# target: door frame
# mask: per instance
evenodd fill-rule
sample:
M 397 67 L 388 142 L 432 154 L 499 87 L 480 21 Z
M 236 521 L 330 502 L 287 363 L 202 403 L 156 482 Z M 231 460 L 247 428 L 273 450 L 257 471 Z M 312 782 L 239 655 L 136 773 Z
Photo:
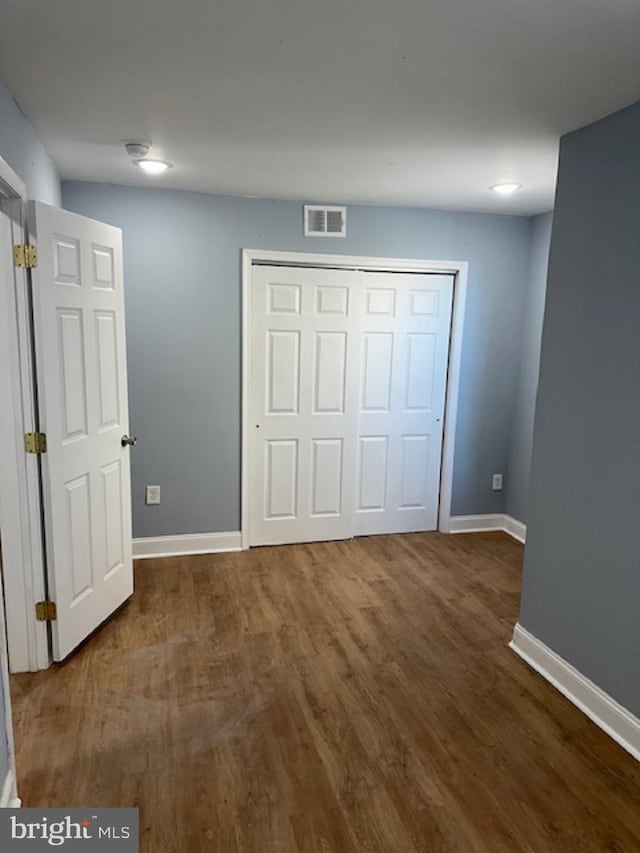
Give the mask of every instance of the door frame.
M 37 457 L 24 454 L 24 433 L 35 430 L 35 416 L 29 318 L 28 282 L 25 270 L 16 268 L 13 261 L 13 245 L 25 240 L 20 208 L 26 197 L 26 184 L 0 156 L 0 199 L 6 207 L 0 215 L 0 361 L 0 395 L 3 401 L 0 435 L 0 535 L 2 542 L 3 576 L 0 580 L 0 669 L 4 698 L 4 728 L 7 740 L 9 764 L 5 779 L 0 779 L 0 807 L 19 807 L 18 799 L 9 666 L 16 670 L 44 668 L 49 665 L 48 640 L 44 624 L 35 622 L 33 606 L 44 585 L 44 566 L 40 535 L 40 514 Z M 14 204 L 17 216 L 12 216 Z
M 438 530 L 443 533 L 450 533 L 453 470 L 465 307 L 469 263 L 465 261 L 432 260 L 358 256 L 342 254 L 334 255 L 315 253 L 242 249 L 242 377 L 241 500 L 241 531 L 242 549 L 250 548 L 250 503 L 249 498 L 251 483 L 250 456 L 250 428 L 249 423 L 251 378 L 249 374 L 249 356 L 251 343 L 252 315 L 251 305 L 252 269 L 255 262 L 276 263 L 320 268 L 355 269 L 362 271 L 379 271 L 448 274 L 454 275 L 454 285 L 447 380 L 438 515 Z
M 45 569 L 42 538 L 38 456 L 24 453 L 24 433 L 35 431 L 37 421 L 35 403 L 29 285 L 26 270 L 14 267 L 12 245 L 25 241 L 25 227 L 19 211 L 7 227 L 4 221 L 0 241 L 0 313 L 5 320 L 6 348 L 0 372 L 0 392 L 5 403 L 2 431 L 6 430 L 7 440 L 0 442 L 0 468 L 5 474 L 0 480 L 0 504 L 2 508 L 2 542 L 7 644 L 10 672 L 35 671 L 48 668 L 50 664 L 47 624 L 35 620 L 35 602 L 45 599 Z M 0 157 L 0 199 L 19 209 L 27 197 L 25 184 L 4 160 Z

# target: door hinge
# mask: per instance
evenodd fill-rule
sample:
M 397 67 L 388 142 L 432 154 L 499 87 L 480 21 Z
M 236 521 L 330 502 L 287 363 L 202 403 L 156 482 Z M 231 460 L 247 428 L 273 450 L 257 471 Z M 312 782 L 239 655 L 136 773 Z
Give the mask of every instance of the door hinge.
M 29 269 L 37 267 L 37 250 L 36 246 L 27 244 L 19 244 L 13 246 L 14 260 L 14 264 L 16 267 Z
M 36 620 L 41 621 L 48 622 L 57 620 L 57 610 L 55 602 L 51 601 L 41 601 L 36 603 L 35 607 L 36 615 Z
M 46 453 L 47 449 L 47 437 L 45 433 L 37 432 L 33 432 L 29 433 L 26 433 L 24 437 L 25 445 L 25 450 L 27 453 L 38 454 Z

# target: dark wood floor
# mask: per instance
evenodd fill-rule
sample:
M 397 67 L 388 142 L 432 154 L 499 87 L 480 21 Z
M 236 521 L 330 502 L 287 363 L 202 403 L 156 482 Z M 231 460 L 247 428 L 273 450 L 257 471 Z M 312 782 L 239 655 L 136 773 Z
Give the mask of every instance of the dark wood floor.
M 64 665 L 45 673 L 13 677 L 20 792 L 26 806 L 140 806 L 143 853 L 381 853 L 611 851 L 640 851 L 640 766 L 507 648 L 518 613 L 522 548 L 502 534 L 451 536 L 416 534 L 333 543 L 258 549 L 238 554 L 149 561 L 137 565 L 137 593 L 125 608 Z

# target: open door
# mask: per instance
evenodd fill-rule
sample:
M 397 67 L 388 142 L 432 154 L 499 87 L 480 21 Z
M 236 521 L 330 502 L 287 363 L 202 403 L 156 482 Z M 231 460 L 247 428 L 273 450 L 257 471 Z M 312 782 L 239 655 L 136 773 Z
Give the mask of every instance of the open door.
M 38 254 L 37 266 L 31 270 L 38 404 L 40 434 L 46 435 L 46 451 L 41 454 L 43 511 L 49 599 L 56 603 L 56 617 L 52 624 L 53 659 L 62 660 L 133 593 L 129 440 L 121 230 L 38 202 L 29 202 L 28 227 Z

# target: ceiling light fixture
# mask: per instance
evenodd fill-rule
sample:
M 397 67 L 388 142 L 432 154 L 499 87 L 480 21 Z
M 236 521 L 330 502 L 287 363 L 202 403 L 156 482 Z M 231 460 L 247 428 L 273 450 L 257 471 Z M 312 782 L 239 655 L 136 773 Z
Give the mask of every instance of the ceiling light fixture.
M 135 164 L 145 172 L 146 174 L 154 176 L 159 175 L 163 173 L 172 167 L 172 164 L 165 161 L 153 159 L 148 159 L 138 159 L 134 160 Z
M 153 176 L 160 175 L 172 167 L 172 164 L 165 161 L 147 157 L 151 147 L 149 143 L 136 141 L 132 141 L 124 143 L 125 150 L 134 163 L 147 174 Z
M 523 186 L 517 183 L 502 183 L 491 186 L 490 189 L 500 195 L 505 196 L 510 195 L 515 192 Z

